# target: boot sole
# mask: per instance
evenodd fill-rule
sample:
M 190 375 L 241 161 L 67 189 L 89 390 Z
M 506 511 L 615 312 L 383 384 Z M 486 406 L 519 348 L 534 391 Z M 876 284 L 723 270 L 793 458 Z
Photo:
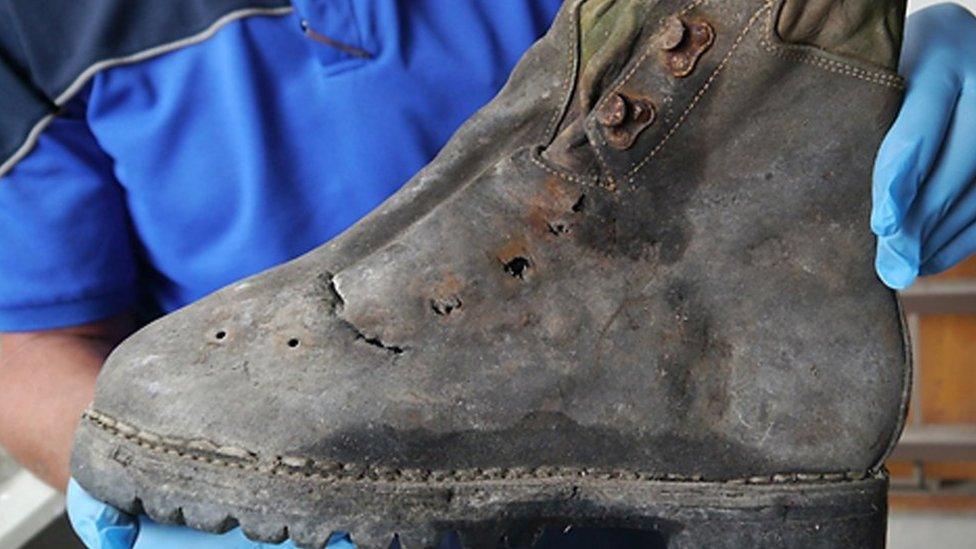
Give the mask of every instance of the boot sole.
M 359 469 L 341 466 L 329 474 L 316 464 L 277 460 L 263 464 L 256 456 L 163 439 L 90 412 L 83 419 L 76 438 L 73 466 L 74 476 L 93 495 L 125 511 L 146 514 L 158 522 L 183 525 L 219 534 L 239 525 L 253 540 L 274 543 L 290 538 L 300 547 L 322 547 L 334 531 L 348 531 L 360 548 L 388 547 L 395 537 L 403 547 L 435 547 L 445 532 L 458 532 L 464 547 L 528 547 L 543 529 L 599 527 L 638 529 L 655 532 L 651 546 L 673 548 L 700 547 L 731 548 L 749 547 L 860 548 L 885 547 L 887 478 L 884 474 L 780 475 L 723 481 L 650 477 L 646 475 L 556 468 L 549 470 L 470 470 L 439 473 Z

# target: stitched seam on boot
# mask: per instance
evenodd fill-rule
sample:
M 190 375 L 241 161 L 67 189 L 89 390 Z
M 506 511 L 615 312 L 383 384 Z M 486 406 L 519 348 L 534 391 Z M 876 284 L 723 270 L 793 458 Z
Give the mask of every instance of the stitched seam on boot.
M 559 124 L 569 109 L 572 101 L 579 61 L 580 35 L 580 8 L 586 0 L 578 0 L 571 9 L 572 25 L 573 36 L 569 50 L 569 63 L 560 89 L 565 99 L 557 106 L 542 138 L 548 143 L 555 139 Z
M 632 167 L 625 175 L 627 182 L 633 186 L 634 178 L 639 171 L 656 156 L 684 123 L 718 77 L 724 70 L 755 24 L 763 15 L 769 13 L 773 5 L 773 1 L 768 1 L 764 6 L 752 16 L 731 46 L 725 56 L 696 94 L 688 106 L 682 113 L 679 118 L 663 137 L 659 143 L 650 151 L 646 157 Z M 619 85 L 622 86 L 627 82 L 623 82 Z
M 611 190 L 616 190 L 616 178 L 613 171 L 604 155 L 602 151 L 602 147 L 608 146 L 603 136 L 598 132 L 594 132 L 598 138 L 598 142 L 600 146 L 594 148 L 598 163 L 603 171 L 607 176 Z
M 769 52 L 781 58 L 808 64 L 833 73 L 851 77 L 874 84 L 900 90 L 905 89 L 905 80 L 899 75 L 883 71 L 866 69 L 857 65 L 826 57 L 811 50 L 811 47 L 792 44 L 774 43 L 775 35 L 773 28 L 775 17 L 771 15 L 766 24 L 765 35 L 761 41 L 762 46 Z
M 605 96 L 594 108 L 596 112 L 604 107 L 608 101 L 628 83 L 643 65 L 655 50 L 653 40 L 648 43 L 640 57 L 637 59 L 629 71 L 623 75 L 613 87 L 613 91 Z M 616 186 L 616 177 L 601 149 L 607 146 L 606 139 L 598 132 L 594 132 L 597 136 L 600 147 L 594 147 L 598 162 L 607 176 L 612 188 Z M 708 2 L 710 0 L 696 0 L 679 11 L 679 15 L 686 15 L 692 11 Z M 659 23 L 663 26 L 663 20 Z M 628 182 L 633 183 L 632 179 Z
M 900 397 L 900 402 L 898 422 L 889 440 L 887 447 L 870 471 L 881 470 L 894 451 L 906 428 L 913 389 L 915 364 L 913 348 L 914 344 L 911 337 L 911 331 L 908 324 L 908 319 L 900 296 L 894 292 L 894 298 L 899 314 L 899 324 L 902 337 L 904 353 L 904 369 L 902 381 L 903 385 Z
M 570 68 L 563 86 L 564 93 L 568 93 L 563 105 L 556 111 L 547 127 L 545 138 L 546 143 L 550 143 L 555 138 L 559 123 L 567 111 L 572 100 L 576 81 L 579 70 L 579 42 L 581 33 L 580 20 L 580 8 L 588 0 L 578 0 L 573 7 L 574 27 L 574 34 L 573 46 L 570 50 Z M 575 174 L 552 165 L 536 154 L 531 154 L 530 159 L 537 165 L 549 173 L 570 182 L 586 185 L 595 185 L 595 183 Z M 652 52 L 652 48 L 648 47 L 616 88 L 617 89 L 631 79 L 638 69 Z M 597 160 L 607 177 L 611 187 L 615 186 L 615 177 L 602 154 L 597 150 Z M 696 0 L 680 10 L 679 15 L 684 15 L 710 0 Z M 608 98 L 604 98 L 597 107 L 602 106 Z
M 596 187 L 595 181 L 584 176 L 578 175 L 551 164 L 541 157 L 539 149 L 537 148 L 529 152 L 529 160 L 547 172 L 569 182 L 575 183 L 589 187 Z
M 775 46 L 763 40 L 763 45 L 766 50 L 784 59 L 805 63 L 836 74 L 852 77 L 870 83 L 899 90 L 905 89 L 905 83 L 901 78 L 882 73 L 874 73 L 838 61 L 822 58 L 812 54 L 789 51 L 783 51 L 781 46 Z
M 600 110 L 612 96 L 622 88 L 640 69 L 652 53 L 656 51 L 653 40 L 647 43 L 644 51 L 631 68 L 618 81 L 613 87 L 613 92 L 606 95 L 597 105 L 593 110 L 596 111 Z M 711 0 L 696 0 L 679 11 L 679 15 L 685 15 L 700 6 Z
M 572 104 L 579 67 L 580 36 L 581 32 L 580 21 L 580 8 L 588 0 L 577 0 L 571 9 L 573 33 L 572 45 L 568 50 L 569 61 L 561 87 L 559 91 L 564 95 L 561 103 L 555 110 L 543 136 L 543 142 L 547 145 L 540 145 L 529 151 L 529 157 L 532 162 L 547 172 L 567 181 L 583 185 L 589 185 L 593 184 L 583 177 L 549 164 L 542 158 L 540 152 L 556 138 L 560 123 L 564 119 Z
M 314 479 L 329 482 L 377 482 L 430 483 L 487 481 L 581 479 L 615 481 L 676 482 L 741 485 L 786 484 L 804 482 L 844 482 L 859 481 L 871 477 L 882 478 L 884 473 L 872 474 L 867 471 L 855 471 L 820 473 L 786 473 L 726 479 L 707 480 L 701 475 L 660 474 L 623 469 L 608 470 L 591 468 L 556 467 L 520 468 L 473 468 L 446 470 L 399 469 L 395 468 L 316 460 L 309 458 L 279 456 L 271 463 L 260 463 L 257 453 L 238 448 L 222 447 L 208 441 L 185 441 L 167 438 L 144 431 L 94 410 L 87 410 L 82 419 L 111 436 L 123 439 L 146 450 L 221 467 L 305 480 Z M 207 456 L 190 445 L 208 447 Z

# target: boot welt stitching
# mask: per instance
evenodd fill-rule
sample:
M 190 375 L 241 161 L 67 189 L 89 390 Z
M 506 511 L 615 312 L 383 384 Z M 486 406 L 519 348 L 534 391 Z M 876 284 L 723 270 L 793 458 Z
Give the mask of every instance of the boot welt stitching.
M 325 462 L 307 458 L 281 457 L 268 464 L 260 464 L 256 453 L 235 449 L 233 455 L 223 455 L 214 450 L 214 456 L 198 453 L 184 442 L 149 434 L 94 410 L 87 410 L 82 419 L 111 436 L 122 439 L 149 451 L 225 468 L 304 480 L 313 479 L 331 483 L 346 482 L 448 483 L 459 482 L 522 480 L 548 480 L 589 479 L 601 481 L 640 482 L 671 482 L 740 485 L 779 485 L 803 482 L 851 482 L 872 478 L 884 478 L 884 473 L 861 470 L 840 472 L 810 473 L 784 473 L 736 478 L 708 480 L 702 475 L 661 474 L 622 469 L 614 470 L 566 467 L 512 468 L 474 468 L 434 471 L 393 468 L 369 465 L 363 466 L 332 461 Z M 304 466 L 286 465 L 283 461 L 308 464 Z M 241 452 L 251 455 L 251 459 L 238 457 Z M 217 448 L 216 444 L 206 442 L 207 445 Z

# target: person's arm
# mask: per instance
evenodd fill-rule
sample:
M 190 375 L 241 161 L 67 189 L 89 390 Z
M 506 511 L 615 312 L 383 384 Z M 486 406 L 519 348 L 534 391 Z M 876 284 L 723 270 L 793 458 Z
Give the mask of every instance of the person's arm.
M 81 413 L 91 401 L 96 377 L 105 359 L 113 348 L 135 327 L 128 314 L 75 327 L 27 333 L 0 334 L 0 443 L 23 465 L 47 483 L 63 491 L 67 485 L 69 474 L 68 464 L 74 431 Z

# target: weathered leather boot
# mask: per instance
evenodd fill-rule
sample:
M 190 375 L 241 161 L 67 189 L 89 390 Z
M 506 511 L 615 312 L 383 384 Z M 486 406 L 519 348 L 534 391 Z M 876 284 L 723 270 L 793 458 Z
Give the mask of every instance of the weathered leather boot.
M 874 277 L 869 223 L 870 163 L 900 101 L 902 82 L 896 74 L 904 0 L 569 0 L 550 33 L 526 55 L 502 94 L 462 128 L 434 163 L 368 218 L 310 255 L 224 290 L 153 324 L 124 343 L 107 362 L 77 436 L 73 474 L 90 493 L 128 511 L 143 509 L 154 519 L 218 532 L 238 521 L 253 539 L 273 541 L 289 536 L 302 546 L 321 546 L 333 530 L 349 530 L 362 547 L 384 545 L 395 532 L 406 546 L 433 544 L 440 531 L 459 530 L 470 545 L 521 544 L 514 534 L 547 525 L 599 525 L 657 530 L 670 547 L 875 547 L 884 545 L 886 479 L 881 467 L 903 424 L 909 375 L 897 301 Z

